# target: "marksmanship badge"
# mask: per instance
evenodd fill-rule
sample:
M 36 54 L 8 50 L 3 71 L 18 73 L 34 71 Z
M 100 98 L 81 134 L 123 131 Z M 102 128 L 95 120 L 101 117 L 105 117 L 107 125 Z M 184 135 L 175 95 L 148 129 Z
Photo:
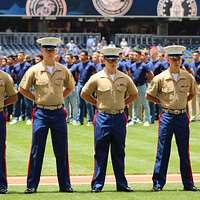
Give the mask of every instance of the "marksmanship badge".
M 133 0 L 92 0 L 95 8 L 101 15 L 108 16 L 120 16 L 124 15 L 128 12 L 131 7 L 133 3 Z
M 67 8 L 66 1 L 64 0 L 28 0 L 26 4 L 26 14 L 30 16 L 52 16 L 50 15 L 59 16 L 65 16 L 67 13 Z
M 188 16 L 197 16 L 197 5 L 195 0 L 159 0 L 157 7 L 157 15 L 160 16 L 181 17 Z

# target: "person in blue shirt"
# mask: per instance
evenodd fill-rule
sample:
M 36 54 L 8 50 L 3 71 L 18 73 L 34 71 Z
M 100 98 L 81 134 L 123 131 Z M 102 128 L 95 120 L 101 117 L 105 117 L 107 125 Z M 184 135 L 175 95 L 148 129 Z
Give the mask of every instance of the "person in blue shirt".
M 200 51 L 196 50 L 193 54 L 193 60 L 190 64 L 190 67 L 193 72 L 194 75 L 197 83 L 199 86 L 200 82 L 200 75 L 199 77 L 200 73 L 199 75 L 200 65 Z
M 153 72 L 154 76 L 158 75 L 159 74 L 166 69 L 166 66 L 164 66 L 164 61 L 159 60 L 159 53 L 157 47 L 152 47 L 150 50 L 150 56 L 151 58 L 149 63 L 148 64 L 149 69 Z M 150 110 L 150 123 L 153 124 L 155 120 L 159 118 L 159 114 L 161 113 L 161 107 L 159 105 L 152 102 L 149 102 Z
M 135 63 L 132 64 L 130 69 L 131 73 L 132 80 L 133 80 L 138 90 L 139 96 L 139 98 L 135 101 L 134 106 L 134 108 L 132 120 L 129 124 L 129 125 L 133 125 L 135 123 L 140 123 L 141 121 L 141 107 L 143 104 L 145 116 L 144 122 L 144 126 L 149 126 L 150 122 L 150 110 L 148 101 L 145 99 L 145 95 L 147 87 L 147 82 L 153 79 L 153 74 L 151 70 L 149 69 L 148 65 L 144 64 L 141 60 L 141 50 L 137 48 L 138 49 L 133 49 L 136 59 Z
M 18 94 L 18 99 L 14 105 L 14 117 L 15 117 L 10 123 L 11 125 L 15 124 L 19 122 L 19 121 L 21 117 L 24 121 L 27 116 L 27 120 L 26 124 L 28 125 L 32 125 L 31 120 L 32 116 L 31 115 L 33 106 L 32 101 L 28 100 L 30 99 L 25 98 L 20 94 Z M 28 62 L 25 61 L 25 53 L 23 52 L 19 52 L 18 55 L 18 63 L 15 65 L 14 66 L 13 72 L 14 76 L 14 82 L 17 89 L 18 89 L 20 81 L 21 81 L 25 73 L 31 66 Z
M 193 52 L 193 56 L 192 57 L 193 59 L 191 63 L 189 63 L 189 67 L 192 72 L 193 76 L 194 75 L 196 82 L 196 86 L 197 90 L 198 90 L 200 82 L 199 78 L 200 72 L 200 52 L 197 50 Z M 200 103 L 199 98 L 200 97 L 196 96 L 192 99 L 191 103 L 192 105 L 192 115 L 189 120 L 193 122 L 197 120 L 197 110 L 199 110 L 200 107 L 199 106 Z M 198 106 L 199 108 L 197 108 L 197 104 Z
M 137 53 L 133 52 L 133 50 L 131 49 L 127 52 L 125 52 L 129 54 L 127 55 L 128 57 L 126 63 L 128 70 L 128 74 L 131 78 L 131 73 L 130 69 L 133 63 L 135 63 L 137 58 Z M 133 113 L 132 114 L 133 110 L 133 105 L 131 104 L 129 105 L 128 106 L 128 123 L 129 121 L 128 125 L 132 125 L 134 124 L 132 119 Z
M 141 61 L 146 64 L 150 63 L 149 62 L 149 54 L 147 49 L 144 49 L 141 53 Z
M 188 59 L 182 58 L 181 68 L 187 70 L 190 74 L 194 75 L 194 73 L 191 67 L 190 66 L 190 61 L 186 60 Z
M 165 69 L 168 69 L 169 65 L 168 61 L 167 60 L 164 52 L 159 52 L 158 54 L 158 58 L 160 62 L 161 62 Z
M 1 63 L 0 70 L 6 72 L 7 64 L 7 58 L 3 58 L 1 61 Z
M 67 118 L 67 123 L 71 123 L 73 125 L 78 125 L 78 103 L 77 98 L 78 100 L 77 93 L 77 85 L 76 83 L 75 89 L 75 90 L 68 95 L 64 100 L 64 106 L 66 107 L 68 115 Z M 66 68 L 70 70 L 72 69 L 74 65 L 73 60 L 73 55 L 71 54 L 66 54 L 65 57 L 65 63 Z M 72 72 L 73 77 L 75 81 L 77 84 L 78 77 L 77 76 L 77 72 L 73 71 L 75 72 Z
M 127 64 L 127 61 L 122 51 L 119 55 L 119 59 L 120 59 L 118 63 L 118 70 L 126 74 L 129 74 L 129 68 Z
M 71 68 L 71 73 L 75 72 L 75 71 L 79 73 L 79 77 L 77 85 L 78 104 L 79 111 L 78 112 L 78 120 L 81 125 L 83 125 L 84 121 L 84 109 L 85 105 L 86 105 L 88 117 L 88 126 L 92 125 L 93 118 L 94 114 L 93 107 L 92 105 L 81 98 L 80 94 L 82 89 L 85 84 L 89 79 L 91 75 L 93 75 L 96 71 L 94 64 L 90 61 L 88 59 L 88 52 L 86 51 L 81 51 L 80 56 L 80 62 L 75 65 Z
M 101 63 L 100 62 L 99 58 L 99 54 L 100 53 L 96 52 L 92 54 L 91 61 L 94 65 L 96 70 L 96 72 L 98 72 L 102 70 L 103 70 L 103 69 L 105 65 Z
M 13 56 L 11 55 L 7 57 L 7 66 L 8 66 L 5 71 L 7 73 L 14 79 L 13 71 L 14 69 L 14 63 Z
M 55 60 L 61 64 L 65 65 L 66 63 L 64 58 L 63 60 L 63 57 L 57 53 L 55 57 Z
M 6 64 L 7 64 L 5 68 L 4 67 L 4 72 L 5 72 L 11 76 L 13 79 L 13 71 L 14 67 L 13 62 L 14 64 L 13 56 L 11 55 L 9 56 L 8 56 L 6 60 L 7 60 Z M 9 105 L 5 107 L 4 106 L 4 110 L 6 117 L 6 121 L 10 121 L 10 118 L 13 112 L 13 104 L 12 104 L 10 105 Z
M 136 53 L 131 50 L 128 54 L 128 59 L 126 63 L 129 70 L 129 75 L 132 75 L 130 73 L 130 69 L 132 64 L 135 63 L 137 57 L 137 53 Z

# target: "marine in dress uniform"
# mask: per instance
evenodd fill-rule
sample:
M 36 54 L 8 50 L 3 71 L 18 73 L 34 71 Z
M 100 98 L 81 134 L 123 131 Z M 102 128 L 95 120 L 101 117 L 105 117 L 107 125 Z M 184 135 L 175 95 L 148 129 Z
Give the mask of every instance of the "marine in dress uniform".
M 75 85 L 74 80 L 69 70 L 62 65 L 55 61 L 56 47 L 62 41 L 58 38 L 52 37 L 38 39 L 37 42 L 41 44 L 41 52 L 43 56 L 43 61 L 30 68 L 24 76 L 20 84 L 20 93 L 26 97 L 34 101 L 36 105 L 33 115 L 33 120 L 32 145 L 29 163 L 27 181 L 27 188 L 24 193 L 33 193 L 37 191 L 40 178 L 45 147 L 48 131 L 50 128 L 55 158 L 56 156 L 57 172 L 60 192 L 74 192 L 71 187 L 68 162 L 68 151 L 67 134 L 66 113 L 63 107 L 64 99 L 67 96 L 74 90 Z M 32 86 L 34 89 L 34 94 L 29 91 Z
M 175 134 L 176 144 L 177 144 L 180 161 L 180 168 L 181 174 L 184 190 L 191 191 L 195 191 L 199 190 L 194 186 L 189 151 L 189 135 L 190 135 L 188 114 L 186 112 L 186 108 L 187 102 L 193 98 L 196 94 L 195 87 L 195 81 L 192 75 L 186 71 L 180 68 L 181 64 L 181 56 L 185 52 L 185 47 L 176 45 L 165 47 L 165 49 L 168 55 L 168 59 L 170 66 L 167 70 L 154 77 L 154 78 L 148 88 L 146 95 L 147 99 L 156 103 L 161 104 L 163 112 L 160 116 L 160 121 L 159 126 L 157 152 L 153 175 L 153 191 L 161 191 L 166 183 L 166 177 L 171 147 L 171 142 L 173 134 Z
M 81 93 L 81 97 L 92 104 L 95 105 L 98 111 L 94 119 L 94 135 L 95 151 L 94 160 L 95 158 L 94 174 L 93 179 L 91 185 L 92 192 L 100 192 L 103 188 L 105 179 L 107 163 L 109 149 L 111 146 L 111 155 L 112 161 L 116 182 L 117 191 L 129 192 L 133 190 L 129 188 L 124 172 L 125 144 L 126 132 L 126 126 L 127 120 L 126 116 L 124 112 L 125 105 L 129 104 L 137 98 L 138 94 L 137 89 L 133 82 L 129 76 L 117 70 L 117 60 L 119 56 L 121 49 L 117 48 L 108 47 L 101 50 L 105 57 L 105 68 L 101 71 L 93 75 L 88 81 L 83 88 Z M 92 95 L 94 91 L 97 97 L 95 99 Z M 124 97 L 127 92 L 127 98 Z
M 6 118 L 3 112 L 3 107 L 14 103 L 17 99 L 17 93 L 14 87 L 14 84 L 11 77 L 6 73 L 2 71 L 0 71 L 0 194 L 4 194 L 7 193 L 7 182 L 6 163 Z M 4 97 L 7 96 L 7 98 Z

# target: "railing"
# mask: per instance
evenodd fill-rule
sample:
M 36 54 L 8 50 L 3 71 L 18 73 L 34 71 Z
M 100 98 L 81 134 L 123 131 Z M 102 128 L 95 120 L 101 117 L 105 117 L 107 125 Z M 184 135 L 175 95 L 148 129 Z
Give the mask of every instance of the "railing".
M 122 39 L 123 38 L 125 38 L 129 45 L 130 46 L 140 46 L 147 45 L 145 46 L 155 45 L 159 45 L 159 44 L 163 46 L 175 44 L 178 44 L 188 46 L 200 46 L 200 36 L 160 36 L 148 34 L 115 34 L 115 44 L 119 46 Z
M 21 45 L 26 44 L 36 44 L 36 40 L 39 38 L 43 37 L 52 36 L 60 37 L 66 45 L 71 39 L 72 40 L 77 44 L 86 44 L 87 39 L 91 36 L 95 38 L 96 38 L 97 43 L 101 38 L 101 34 L 99 33 L 6 33 L 0 32 L 0 45 L 13 44 L 17 44 Z
M 0 32 L 0 45 L 9 44 L 17 44 L 21 45 L 26 44 L 36 44 L 36 40 L 41 37 L 52 36 L 60 37 L 63 41 L 65 44 L 72 40 L 77 44 L 86 44 L 87 39 L 91 36 L 95 38 L 97 42 L 100 41 L 101 37 L 101 33 L 8 33 Z M 160 44 L 164 46 L 167 45 L 172 44 L 193 45 L 200 45 L 200 36 L 160 36 L 148 34 L 115 34 L 115 43 L 118 47 L 119 46 L 122 39 L 122 38 L 126 38 L 127 41 L 130 46 L 141 45 L 156 45 Z
M 86 47 L 87 39 L 91 36 L 95 38 L 96 44 L 101 40 L 101 33 L 10 33 L 0 32 L 0 56 L 4 55 L 8 55 L 16 53 L 22 48 L 24 47 L 23 50 L 29 54 L 31 53 L 34 54 L 38 53 L 39 46 L 36 46 L 36 40 L 41 37 L 52 36 L 60 37 L 63 41 L 64 44 L 67 44 L 71 40 L 73 40 L 75 44 L 79 45 L 80 47 L 84 48 Z M 200 45 L 200 36 L 160 36 L 148 34 L 114 34 L 114 39 L 115 45 L 120 46 L 120 41 L 121 43 L 122 38 L 125 38 L 130 46 L 132 47 L 136 46 L 147 47 L 154 45 L 159 45 L 164 46 L 174 44 L 178 44 L 186 46 L 190 50 L 197 49 Z

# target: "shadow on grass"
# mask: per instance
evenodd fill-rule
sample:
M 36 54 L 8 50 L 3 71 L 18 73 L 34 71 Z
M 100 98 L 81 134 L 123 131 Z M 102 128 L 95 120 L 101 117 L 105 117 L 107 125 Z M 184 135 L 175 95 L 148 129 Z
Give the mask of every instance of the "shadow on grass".
M 138 189 L 140 190 L 135 190 L 132 192 L 118 192 L 115 190 L 104 190 L 100 192 L 96 193 L 94 193 L 89 190 L 74 190 L 74 192 L 72 193 L 63 192 L 55 191 L 41 191 L 43 190 L 38 191 L 35 193 L 29 194 L 25 194 L 22 190 L 21 192 L 17 191 L 10 191 L 6 194 L 4 195 L 10 195 L 23 194 L 27 196 L 31 195 L 44 194 L 64 194 L 68 195 L 81 194 L 91 194 L 95 195 L 109 193 L 117 193 L 122 194 L 139 193 L 152 193 L 159 194 L 167 192 L 187 192 L 189 191 L 184 191 L 180 189 L 166 189 L 158 192 L 154 192 L 151 190 L 146 190 Z

